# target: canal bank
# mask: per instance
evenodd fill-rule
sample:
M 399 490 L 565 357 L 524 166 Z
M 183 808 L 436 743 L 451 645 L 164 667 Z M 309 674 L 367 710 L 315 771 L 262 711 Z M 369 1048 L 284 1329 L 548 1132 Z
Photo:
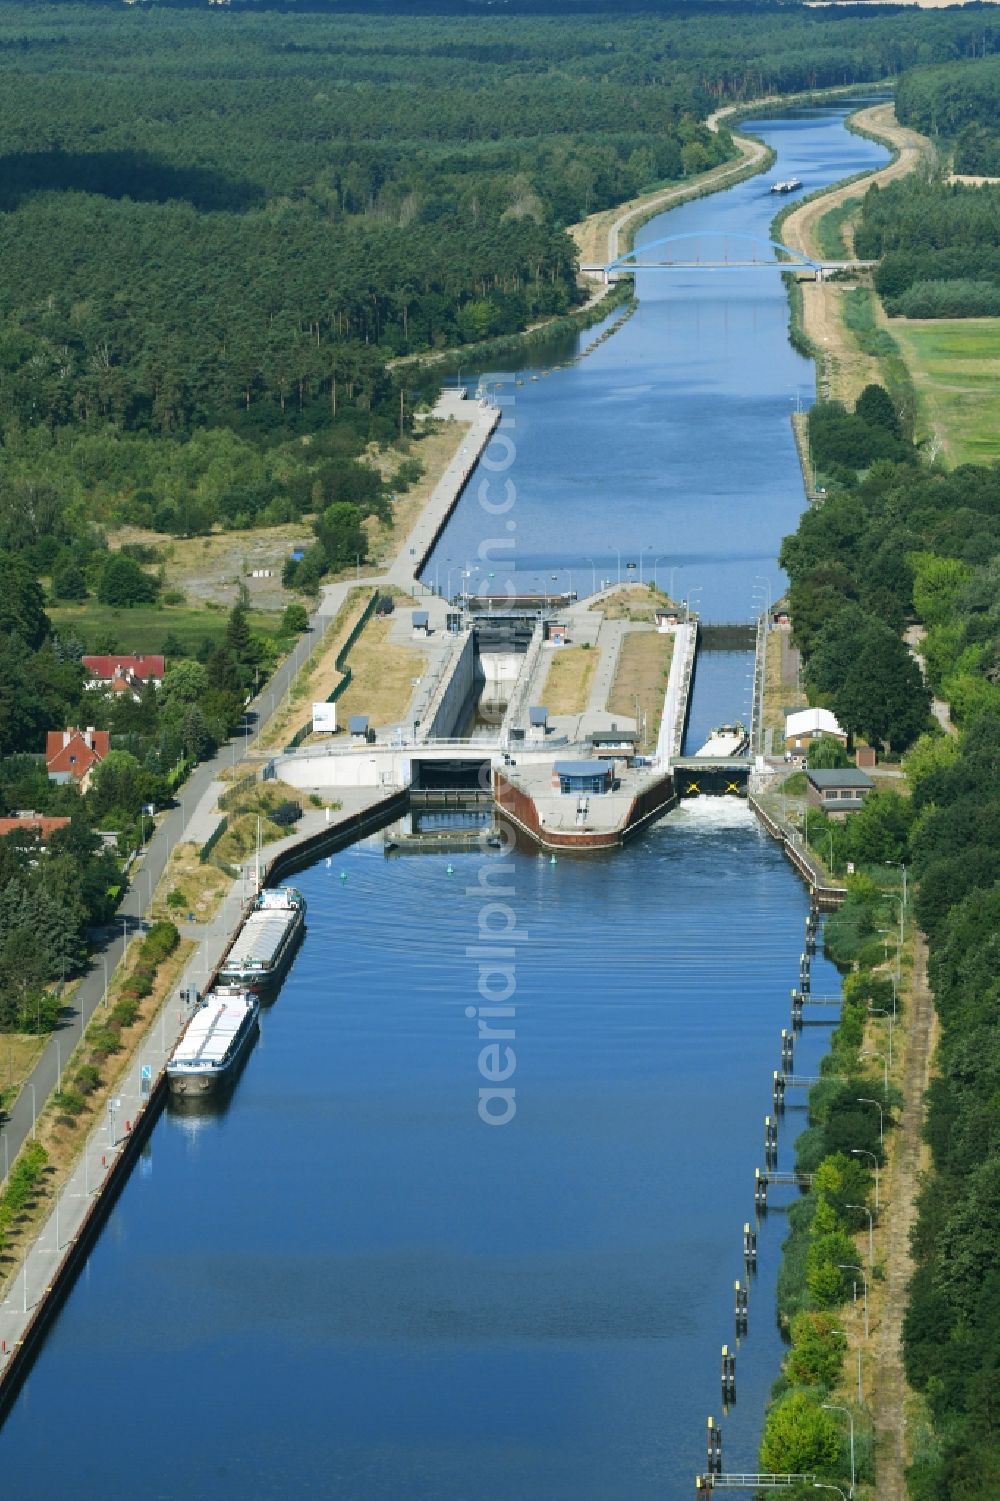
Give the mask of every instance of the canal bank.
M 731 1294 L 767 1081 L 800 948 L 806 896 L 780 854 L 736 801 L 682 809 L 641 836 L 615 865 L 476 854 L 390 862 L 364 843 L 303 873 L 312 930 L 227 1110 L 206 1118 L 162 1117 L 144 1170 L 131 1176 L 0 1437 L 3 1468 L 24 1498 L 52 1494 L 59 1467 L 46 1436 L 55 1424 L 78 1459 L 77 1482 L 86 1493 L 109 1484 L 107 1462 L 87 1440 L 110 1408 L 117 1416 L 115 1473 L 155 1473 L 164 1489 L 217 1498 L 269 1496 L 288 1487 L 362 1497 L 576 1498 L 689 1496 L 718 1379 L 718 1345 L 731 1334 Z M 651 541 L 673 504 L 662 477 L 687 462 L 668 412 L 683 384 L 656 362 L 667 348 L 702 401 L 699 475 L 684 498 L 704 537 L 696 565 L 709 578 L 725 536 L 720 610 L 749 595 L 754 569 L 773 559 L 779 510 L 757 494 L 738 429 L 761 418 L 732 341 L 768 359 L 779 338 L 763 324 L 784 313 L 768 293 L 733 282 L 728 317 L 711 291 L 694 319 L 671 295 L 595 351 L 602 383 L 575 388 L 577 454 L 564 462 L 582 554 L 606 552 L 606 497 L 640 433 L 659 483 L 642 496 L 645 527 L 622 539 L 624 559 L 659 566 Z M 479 945 L 507 927 L 516 969 L 517 1119 L 493 1131 L 480 1120 Z M 727 1423 L 727 1455 L 751 1458 L 781 1344 L 769 1318 L 780 1228 L 773 1215 L 763 1235 L 738 1403 Z M 541 437 L 552 439 L 547 381 L 517 406 L 518 464 L 533 476 Z M 737 485 L 711 429 L 719 369 L 740 371 L 730 416 L 742 483 Z M 515 514 L 531 572 L 560 566 L 535 528 L 534 478 Z M 171 1407 L 170 1432 L 143 1421 L 153 1385 Z M 786 375 L 766 430 L 788 432 Z M 642 348 L 655 399 L 638 391 L 634 359 Z M 697 581 L 674 549 L 665 562 L 692 591 Z M 807 1032 L 802 1068 L 817 1067 L 822 1042 Z M 737 535 L 749 509 L 759 531 L 753 548 Z M 547 507 L 555 499 L 543 466 L 537 477 Z M 768 473 L 795 474 L 792 452 Z M 206 1415 L 205 1391 L 228 1397 Z M 705 455 L 722 461 L 709 483 Z

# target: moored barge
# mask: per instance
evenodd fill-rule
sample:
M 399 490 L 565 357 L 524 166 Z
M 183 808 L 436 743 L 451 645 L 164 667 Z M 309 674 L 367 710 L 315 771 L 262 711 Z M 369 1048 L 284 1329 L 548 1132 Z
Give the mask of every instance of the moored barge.
M 224 983 L 241 986 L 256 993 L 277 988 L 290 963 L 297 943 L 304 929 L 306 905 L 304 897 L 292 887 L 266 888 L 259 892 L 252 909 L 221 966 L 220 977 Z
M 222 1089 L 233 1079 L 237 1066 L 247 1051 L 258 1029 L 259 1003 L 257 997 L 242 989 L 224 987 L 207 993 L 188 1023 L 167 1064 L 167 1076 L 171 1093 L 180 1096 L 204 1096 Z

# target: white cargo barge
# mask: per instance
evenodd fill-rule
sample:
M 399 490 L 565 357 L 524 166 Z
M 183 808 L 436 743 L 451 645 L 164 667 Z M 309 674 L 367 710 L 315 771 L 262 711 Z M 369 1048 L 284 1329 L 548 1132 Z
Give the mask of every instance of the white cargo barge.
M 771 193 L 786 194 L 795 191 L 803 186 L 802 180 L 794 177 L 777 181 L 771 184 L 770 189 Z
M 300 893 L 290 886 L 260 890 L 252 909 L 221 966 L 220 977 L 224 983 L 243 987 L 256 992 L 279 985 L 292 958 L 296 944 L 304 928 L 306 902 Z
M 730 759 L 745 754 L 749 744 L 749 736 L 745 726 L 738 722 L 733 724 L 720 726 L 712 730 L 708 740 L 695 754 L 695 758 Z
M 233 1078 L 236 1067 L 248 1049 L 258 1029 L 259 1000 L 244 990 L 221 989 L 208 992 L 193 1015 L 167 1063 L 168 1082 L 171 1093 L 182 1096 L 203 1096 L 222 1088 Z

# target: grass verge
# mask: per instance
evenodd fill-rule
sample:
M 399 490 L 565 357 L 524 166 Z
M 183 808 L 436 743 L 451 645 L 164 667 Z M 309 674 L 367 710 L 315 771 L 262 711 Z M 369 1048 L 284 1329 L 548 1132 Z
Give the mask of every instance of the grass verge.
M 674 636 L 650 630 L 629 632 L 623 639 L 614 680 L 608 702 L 608 711 L 635 719 L 637 697 L 643 727 L 638 748 L 645 753 L 655 745 L 658 735 L 674 642 Z
M 541 699 L 552 716 L 583 713 L 587 706 L 590 687 L 599 653 L 587 646 L 566 646 L 554 651 L 550 659 Z

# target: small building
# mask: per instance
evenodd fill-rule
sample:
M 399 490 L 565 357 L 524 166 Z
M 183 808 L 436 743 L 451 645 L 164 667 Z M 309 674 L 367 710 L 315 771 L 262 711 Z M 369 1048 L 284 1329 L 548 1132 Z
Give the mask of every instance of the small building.
M 670 633 L 675 631 L 679 623 L 679 614 L 675 608 L 667 607 L 655 608 L 654 615 L 656 630 L 660 633 Z
M 137 701 L 143 688 L 148 682 L 159 688 L 164 675 L 165 661 L 163 655 L 84 655 L 80 660 L 88 675 L 85 687 L 89 689 L 118 695 L 129 693 Z
M 529 739 L 534 740 L 544 740 L 548 732 L 548 709 L 542 706 L 529 707 Z
M 607 760 L 556 761 L 553 768 L 553 781 L 558 783 L 559 792 L 564 795 L 589 794 L 605 794 L 611 791 L 613 783 L 613 766 Z
M 45 759 L 49 779 L 58 782 L 78 781 L 83 791 L 87 791 L 94 767 L 106 757 L 110 748 L 110 733 L 89 727 L 83 731 L 74 728 L 47 732 Z
M 873 769 L 877 763 L 877 753 L 875 748 L 870 746 L 858 746 L 855 750 L 855 763 L 857 767 L 863 770 Z
M 789 629 L 791 625 L 791 618 L 789 608 L 789 602 L 787 596 L 783 596 L 770 607 L 770 622 L 772 627 Z
M 547 620 L 544 627 L 546 640 L 555 645 L 565 645 L 568 637 L 568 628 L 565 622 L 557 622 L 553 620 Z
M 610 729 L 594 731 L 589 737 L 595 756 L 601 759 L 623 760 L 632 765 L 636 752 L 638 739 L 638 731 L 620 729 L 613 723 Z
M 360 714 L 348 716 L 348 728 L 351 740 L 355 743 L 368 743 L 369 737 L 369 716 Z
M 427 636 L 430 634 L 429 618 L 429 613 L 424 610 L 412 610 L 411 617 L 412 633 L 414 637 Z
M 46 816 L 31 812 L 20 812 L 13 816 L 0 818 L 0 838 L 21 834 L 29 834 L 36 837 L 41 849 L 54 832 L 69 825 L 71 818 L 64 816 Z M 16 845 L 18 849 L 26 847 L 23 840 Z
M 788 712 L 785 721 L 784 735 L 786 751 L 804 751 L 814 741 L 824 737 L 833 738 L 846 747 L 848 736 L 832 712 L 823 708 L 808 708 Z
M 874 786 L 872 779 L 863 771 L 854 767 L 838 769 L 806 769 L 808 805 L 819 809 L 832 818 L 842 821 L 851 813 L 859 810 Z

